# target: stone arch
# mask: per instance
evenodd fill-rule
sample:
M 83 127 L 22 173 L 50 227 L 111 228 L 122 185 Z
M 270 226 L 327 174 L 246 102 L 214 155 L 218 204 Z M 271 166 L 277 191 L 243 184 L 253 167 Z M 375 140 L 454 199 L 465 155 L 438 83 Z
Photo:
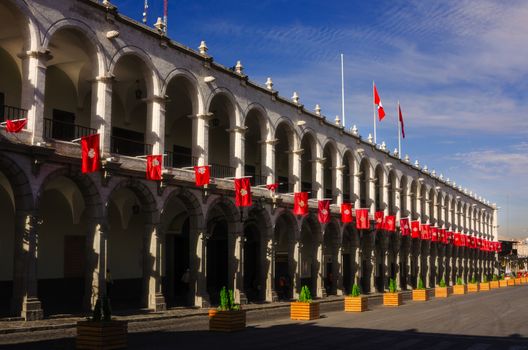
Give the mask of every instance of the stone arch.
M 386 172 L 382 164 L 378 163 L 374 168 L 375 190 L 375 203 L 376 211 L 384 210 L 388 198 L 384 198 L 384 186 L 386 186 L 386 182 L 385 178 L 386 176 Z
M 146 214 L 146 223 L 159 223 L 159 212 L 156 199 L 151 189 L 147 186 L 141 181 L 133 179 L 127 179 L 121 181 L 114 186 L 106 198 L 106 207 L 108 211 L 108 202 L 113 196 L 116 192 L 122 189 L 126 188 L 130 190 L 136 195 L 140 202 L 143 208 L 141 208 L 142 212 Z
M 0 163 L 0 171 L 5 174 L 9 182 L 13 192 L 13 196 L 15 211 L 28 212 L 26 213 L 32 212 L 35 208 L 35 203 L 32 189 L 27 175 L 17 162 L 10 158 L 5 152 L 1 152 Z
M 246 121 L 249 116 L 251 112 L 257 112 L 256 114 L 259 126 L 262 139 L 264 139 L 271 134 L 271 125 L 268 113 L 264 106 L 256 102 L 252 102 L 254 103 L 249 104 L 245 110 L 243 116 L 242 125 L 246 125 Z
M 24 51 L 38 51 L 41 40 L 40 39 L 40 27 L 39 23 L 36 19 L 29 6 L 27 0 L 21 0 L 15 1 L 7 0 L 6 5 L 12 8 L 15 8 L 19 15 L 27 20 L 27 25 L 23 27 L 24 29 Z
M 354 165 L 355 160 L 353 152 L 351 149 L 345 148 L 342 153 L 343 155 L 342 161 L 341 163 L 344 168 L 342 173 L 343 175 L 343 191 L 342 189 L 343 195 L 343 202 L 351 202 L 354 197 L 354 192 L 357 192 L 358 189 L 354 188 L 354 179 L 355 163 Z
M 231 104 L 233 115 L 229 115 L 229 128 L 233 128 L 237 126 L 241 126 L 240 122 L 242 118 L 241 114 L 240 107 L 233 92 L 229 89 L 224 87 L 218 87 L 211 91 L 207 99 L 205 106 L 206 106 L 206 111 L 210 111 L 213 102 L 215 98 L 222 97 L 226 98 L 229 102 Z
M 341 164 L 341 154 L 340 154 L 336 143 L 334 139 L 329 138 L 322 144 L 324 145 L 323 150 L 322 157 L 324 158 L 323 173 L 323 197 L 328 198 L 335 198 L 342 189 L 337 187 L 336 171 L 336 167 Z
M 284 124 L 289 132 L 289 136 L 288 143 L 290 143 L 292 147 L 297 147 L 300 143 L 301 136 L 298 131 L 298 130 L 293 123 L 292 120 L 284 116 L 279 117 L 272 126 L 272 131 L 274 138 L 278 138 L 277 135 L 278 129 Z
M 167 90 L 170 83 L 173 79 L 178 78 L 182 78 L 192 86 L 194 95 L 193 96 L 193 113 L 194 115 L 205 112 L 204 104 L 204 100 L 203 94 L 199 87 L 198 79 L 195 74 L 187 69 L 180 67 L 182 68 L 176 68 L 169 72 L 165 78 L 162 82 L 161 92 L 161 96 L 167 95 Z
M 403 217 L 407 216 L 410 209 L 407 205 L 408 201 L 407 202 L 407 197 L 409 194 L 409 187 L 408 178 L 406 175 L 402 175 L 400 179 L 399 178 L 400 198 L 400 202 L 399 206 L 400 206 L 401 217 Z
M 243 122 L 245 130 L 243 150 L 244 164 L 245 168 L 243 174 L 252 176 L 251 181 L 252 185 L 262 185 L 266 183 L 266 174 L 271 173 L 271 169 L 266 166 L 266 160 L 269 156 L 267 153 L 267 143 L 262 141 L 268 140 L 269 134 L 269 119 L 265 110 L 260 104 L 254 103 L 247 107 Z
M 328 295 L 333 294 L 331 295 L 337 294 L 337 290 L 341 288 L 342 282 L 342 276 L 340 276 L 339 261 L 339 250 L 342 240 L 340 226 L 336 219 L 332 218 L 330 222 L 324 226 L 323 245 L 323 270 L 324 286 Z

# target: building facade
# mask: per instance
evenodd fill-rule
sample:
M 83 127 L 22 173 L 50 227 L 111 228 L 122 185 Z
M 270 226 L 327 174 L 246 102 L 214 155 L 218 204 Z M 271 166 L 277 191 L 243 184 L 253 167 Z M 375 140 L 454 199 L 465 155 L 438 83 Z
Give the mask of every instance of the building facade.
M 174 305 L 206 306 L 217 303 L 221 286 L 233 287 L 238 302 L 270 301 L 297 297 L 302 285 L 308 285 L 317 297 L 347 293 L 356 282 L 365 293 L 385 290 L 393 277 L 402 290 L 415 287 L 419 275 L 427 286 L 434 286 L 443 278 L 450 285 L 458 277 L 490 275 L 496 267 L 496 254 L 407 237 L 380 230 L 359 230 L 340 221 L 340 203 L 351 202 L 355 208 L 369 208 L 372 219 L 375 211 L 415 220 L 487 240 L 497 240 L 497 207 L 414 162 L 393 153 L 335 122 L 328 122 L 317 105 L 313 113 L 303 106 L 295 93 L 292 99 L 281 98 L 270 80 L 262 86 L 249 80 L 240 63 L 230 70 L 214 62 L 203 42 L 197 52 L 172 41 L 160 30 L 152 29 L 121 15 L 113 5 L 89 0 L 3 0 L 0 5 L 0 99 L 5 119 L 28 118 L 26 128 L 17 134 L 0 130 L 0 239 L 0 316 L 20 315 L 29 320 L 48 314 L 90 309 L 97 297 L 108 293 L 115 308 L 147 308 L 158 311 Z M 99 132 L 103 158 L 101 172 L 81 174 L 81 149 L 75 139 Z M 241 209 L 234 205 L 233 177 L 252 176 L 253 206 Z M 163 181 L 145 180 L 146 154 L 165 154 Z M 292 215 L 293 192 L 310 191 L 310 214 L 300 217 Z M 210 164 L 213 183 L 207 188 L 195 187 L 192 165 Z M 317 199 L 332 198 L 330 224 L 320 224 L 317 219 Z M 280 183 L 275 195 L 261 185 Z

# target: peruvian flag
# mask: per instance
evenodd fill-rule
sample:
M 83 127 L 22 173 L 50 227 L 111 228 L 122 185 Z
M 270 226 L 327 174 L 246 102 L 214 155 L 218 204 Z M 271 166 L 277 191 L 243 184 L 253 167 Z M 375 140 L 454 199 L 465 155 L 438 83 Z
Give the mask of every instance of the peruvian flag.
M 308 192 L 296 192 L 294 195 L 294 208 L 293 210 L 295 215 L 306 215 L 308 212 Z
M 411 231 L 410 225 L 409 218 L 402 218 L 404 219 L 400 219 L 400 228 L 402 236 L 406 236 L 410 235 Z
M 414 238 L 420 238 L 420 222 L 418 221 L 411 221 L 411 237 Z
M 352 208 L 352 204 L 350 203 L 342 203 L 341 208 L 341 218 L 343 223 L 351 223 L 353 220 Z
M 368 209 L 356 209 L 356 228 L 359 229 L 368 229 L 370 228 L 370 224 L 368 216 L 369 214 Z
M 330 220 L 330 200 L 319 200 L 318 203 L 318 221 L 325 224 L 329 222 Z
M 147 155 L 146 180 L 153 180 L 158 181 L 162 179 L 162 155 Z
M 383 229 L 384 213 L 383 211 L 376 211 L 375 214 L 375 229 L 378 230 Z
M 394 215 L 387 215 L 384 220 L 383 229 L 390 232 L 395 232 L 396 228 L 395 222 L 396 220 Z
M 82 173 L 91 173 L 96 171 L 100 169 L 100 138 L 99 134 L 95 134 L 87 136 L 81 138 L 82 164 Z
M 25 119 L 10 120 L 6 120 L 6 131 L 10 133 L 18 133 L 23 130 L 27 123 L 27 119 L 23 118 Z
M 235 198 L 235 202 L 236 206 L 241 207 L 247 207 L 252 205 L 251 187 L 250 182 L 250 177 L 245 177 L 243 178 L 238 178 L 234 180 L 235 190 L 236 194 Z
M 374 105 L 376 105 L 377 106 L 379 121 L 383 120 L 383 119 L 385 116 L 384 108 L 383 107 L 378 93 L 377 90 L 375 83 L 373 83 L 373 87 Z
M 430 225 L 428 224 L 422 224 L 421 227 L 421 239 L 424 240 L 429 240 L 431 239 L 430 234 Z
M 268 184 L 267 183 L 266 188 L 272 192 L 275 192 L 279 185 L 278 183 L 271 183 L 273 184 Z
M 403 117 L 401 109 L 399 102 L 398 104 L 399 120 L 401 128 L 401 133 L 403 138 L 405 138 L 405 134 L 404 125 Z
M 436 227 L 431 227 L 431 241 L 434 242 L 438 242 L 438 228 Z
M 195 182 L 196 186 L 201 186 L 208 185 L 210 182 L 210 166 L 206 165 L 202 166 L 194 166 L 195 176 Z

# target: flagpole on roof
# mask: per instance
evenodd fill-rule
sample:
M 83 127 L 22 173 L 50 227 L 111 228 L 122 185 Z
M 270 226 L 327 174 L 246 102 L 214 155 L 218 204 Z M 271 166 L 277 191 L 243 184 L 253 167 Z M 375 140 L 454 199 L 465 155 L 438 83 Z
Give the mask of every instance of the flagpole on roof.
M 345 96 L 344 89 L 344 56 L 341 52 L 341 76 L 342 98 L 342 117 L 343 127 L 347 126 L 346 125 L 345 111 L 345 107 L 344 94 Z
M 374 94 L 375 84 L 373 80 L 373 82 L 373 115 L 374 133 L 374 142 L 376 145 L 376 107 L 374 103 Z
M 402 158 L 401 151 L 401 137 L 400 126 L 401 128 L 400 121 L 400 116 L 399 118 L 401 108 L 400 107 L 400 102 L 398 99 L 398 105 L 397 122 L 398 141 L 398 154 L 400 159 Z

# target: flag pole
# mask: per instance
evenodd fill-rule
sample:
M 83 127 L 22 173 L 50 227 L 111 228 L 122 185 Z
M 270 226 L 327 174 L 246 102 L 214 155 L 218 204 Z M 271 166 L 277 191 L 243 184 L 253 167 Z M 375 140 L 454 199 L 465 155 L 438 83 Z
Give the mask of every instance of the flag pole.
M 374 101 L 374 92 L 375 84 L 373 80 L 373 82 L 373 115 L 374 133 L 374 142 L 376 145 L 376 115 Z
M 400 126 L 401 128 L 400 122 L 401 124 L 400 117 L 400 113 L 401 109 L 400 106 L 400 102 L 398 99 L 398 106 L 397 119 L 397 123 L 398 141 L 398 154 L 400 159 L 402 158 L 401 151 L 401 137 Z
M 344 56 L 341 52 L 341 76 L 342 98 L 342 113 L 343 127 L 347 126 L 346 125 L 345 118 L 345 111 L 344 92 Z

